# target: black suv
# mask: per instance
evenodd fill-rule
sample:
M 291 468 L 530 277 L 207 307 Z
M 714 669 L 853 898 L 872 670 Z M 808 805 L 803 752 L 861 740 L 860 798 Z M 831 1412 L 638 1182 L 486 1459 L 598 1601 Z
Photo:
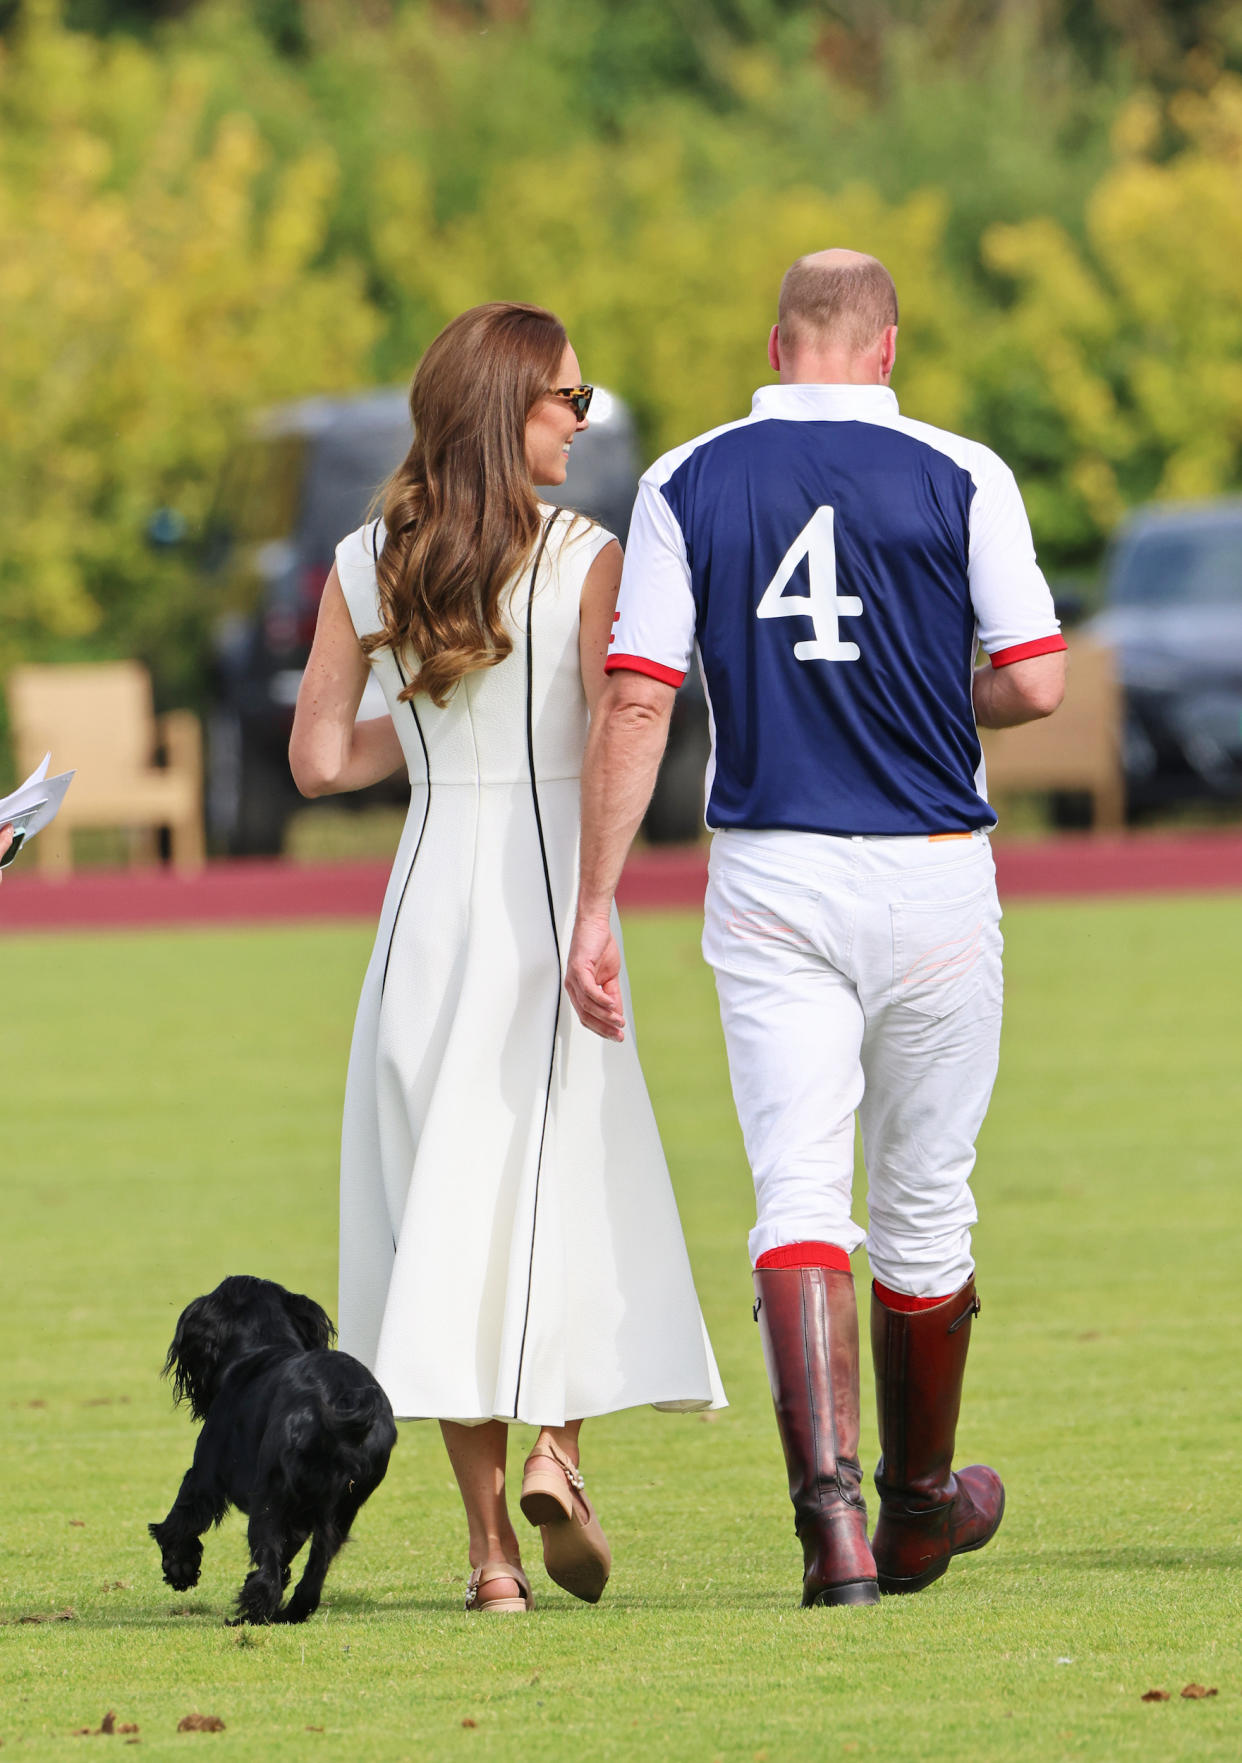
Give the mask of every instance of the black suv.
M 1106 565 L 1106 608 L 1082 628 L 1114 649 L 1125 698 L 1123 756 L 1129 811 L 1137 815 L 1195 798 L 1235 802 L 1242 798 L 1242 499 L 1197 504 L 1153 506 L 1138 511 L 1120 526 Z
M 220 609 L 214 628 L 213 707 L 209 715 L 207 799 L 209 829 L 215 845 L 234 854 L 278 854 L 288 818 L 299 801 L 288 770 L 287 747 L 297 692 L 312 640 L 319 601 L 340 538 L 363 522 L 376 491 L 406 453 L 411 431 L 405 390 L 383 390 L 346 397 L 313 399 L 272 409 L 256 420 L 226 470 L 205 546 L 204 567 Z M 623 401 L 598 388 L 586 431 L 576 440 L 569 482 L 547 496 L 590 513 L 625 541 L 639 470 L 633 419 Z M 679 698 L 667 762 L 647 822 L 649 837 L 694 838 L 701 821 L 706 730 L 701 693 L 694 678 Z M 384 712 L 377 688 L 369 687 L 361 714 Z

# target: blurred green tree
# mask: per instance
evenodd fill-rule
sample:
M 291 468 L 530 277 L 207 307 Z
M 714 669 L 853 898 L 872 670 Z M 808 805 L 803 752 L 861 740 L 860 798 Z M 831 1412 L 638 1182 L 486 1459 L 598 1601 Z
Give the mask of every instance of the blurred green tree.
M 1057 557 L 1090 559 L 1127 506 L 1150 497 L 1192 499 L 1236 489 L 1242 480 L 1242 79 L 1227 73 L 1203 91 L 1176 94 L 1167 117 L 1185 144 L 1169 158 L 1156 156 L 1166 120 L 1153 100 L 1136 100 L 1118 121 L 1115 164 L 1089 195 L 1084 247 L 1049 219 L 991 228 L 982 242 L 991 269 L 1010 280 L 1016 296 L 1011 308 L 982 316 L 979 338 L 979 419 L 1020 471 L 1042 540 Z
M 25 0 L 0 21 L 0 659 L 77 649 L 145 654 L 184 689 L 203 656 L 203 613 L 184 562 L 145 543 L 148 516 L 163 504 L 201 522 L 220 468 L 251 409 L 286 397 L 405 377 L 433 333 L 457 309 L 488 297 L 534 297 L 564 313 L 588 371 L 633 401 L 649 452 L 739 413 L 766 372 L 763 346 L 781 270 L 799 252 L 837 241 L 877 251 L 896 273 L 904 307 L 897 387 L 910 413 L 978 433 L 1019 468 L 1043 554 L 1054 565 L 1091 561 L 1122 508 L 1146 495 L 1204 493 L 1238 483 L 1240 123 L 1234 63 L 1242 63 L 1242 0 L 879 0 L 371 0 L 361 9 L 320 0 Z
M 101 652 L 142 654 L 182 686 L 201 655 L 201 614 L 184 563 L 152 549 L 145 534 L 153 511 L 169 503 L 195 523 L 205 511 L 224 456 L 246 413 L 258 403 L 315 390 L 350 387 L 363 378 L 380 323 L 354 264 L 320 262 L 338 177 L 333 156 L 320 145 L 275 166 L 251 119 L 239 113 L 205 127 L 206 81 L 193 57 L 158 58 L 122 38 L 105 44 L 62 30 L 51 10 L 29 7 L 22 37 L 0 67 L 0 664 L 84 643 Z

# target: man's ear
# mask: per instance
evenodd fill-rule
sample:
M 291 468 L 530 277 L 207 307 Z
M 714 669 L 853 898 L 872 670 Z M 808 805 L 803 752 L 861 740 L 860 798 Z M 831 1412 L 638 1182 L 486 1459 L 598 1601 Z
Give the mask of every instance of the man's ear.
M 781 365 L 779 339 L 779 325 L 773 324 L 769 335 L 767 352 L 769 364 L 774 372 L 779 374 Z
M 890 324 L 885 330 L 883 334 L 880 366 L 883 384 L 887 384 L 891 376 L 895 362 L 898 327 Z

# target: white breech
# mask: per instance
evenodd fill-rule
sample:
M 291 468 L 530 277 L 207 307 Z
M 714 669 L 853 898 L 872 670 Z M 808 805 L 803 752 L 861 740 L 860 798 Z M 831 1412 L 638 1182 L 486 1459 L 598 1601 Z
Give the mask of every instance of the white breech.
M 977 1216 L 969 1179 L 997 1068 L 1002 1005 L 1000 912 L 987 834 L 941 837 L 832 837 L 810 833 L 730 831 L 714 835 L 705 907 L 704 954 L 715 970 L 734 1097 L 756 1188 L 757 1221 L 748 1241 L 752 1262 L 769 1249 L 800 1241 L 826 1241 L 852 1253 L 865 1239 L 874 1276 L 895 1290 L 915 1296 L 942 1296 L 958 1289 L 973 1271 L 969 1231 Z M 860 1122 L 868 1184 L 867 1232 L 851 1219 L 855 1114 Z

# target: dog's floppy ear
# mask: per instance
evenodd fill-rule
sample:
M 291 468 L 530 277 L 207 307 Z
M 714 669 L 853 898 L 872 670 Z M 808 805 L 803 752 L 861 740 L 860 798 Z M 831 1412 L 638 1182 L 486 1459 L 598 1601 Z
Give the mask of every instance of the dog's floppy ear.
M 180 1315 L 161 1375 L 172 1378 L 175 1403 L 188 1401 L 193 1419 L 204 1420 L 211 1400 L 224 1338 L 212 1304 L 212 1295 L 195 1299 Z
M 308 1296 L 287 1291 L 282 1299 L 286 1313 L 304 1347 L 308 1350 L 326 1349 L 330 1347 L 336 1335 L 335 1327 L 325 1311 Z

